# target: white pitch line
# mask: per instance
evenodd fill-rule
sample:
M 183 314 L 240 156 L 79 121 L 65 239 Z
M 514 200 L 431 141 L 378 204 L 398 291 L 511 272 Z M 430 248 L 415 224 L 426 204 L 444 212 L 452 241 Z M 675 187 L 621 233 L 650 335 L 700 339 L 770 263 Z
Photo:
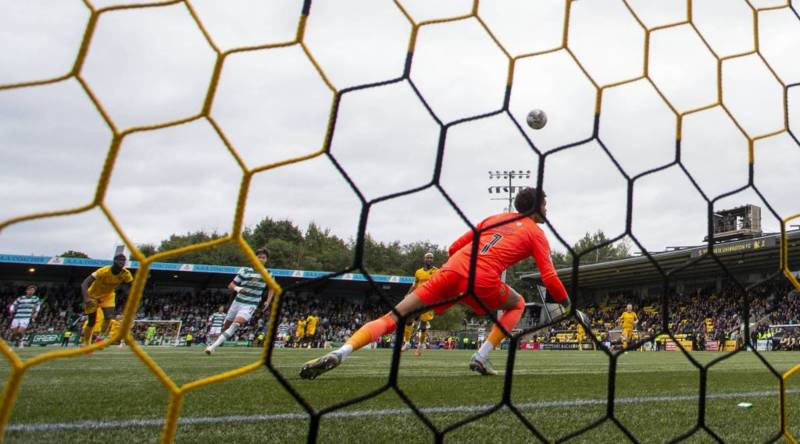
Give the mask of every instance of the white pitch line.
M 163 426 L 164 422 L 163 418 L 157 419 L 142 419 L 99 421 L 94 420 L 52 423 L 10 424 L 6 429 L 10 432 L 27 432 L 77 430 L 88 430 Z M 199 417 L 184 417 L 179 420 L 180 425 L 210 424 L 291 420 L 307 420 L 310 415 L 303 413 L 278 413 L 280 414 L 242 415 Z M 585 406 L 606 405 L 607 399 L 575 399 L 577 400 L 549 401 L 514 404 L 518 409 L 523 410 L 563 408 Z M 413 414 L 409 408 L 397 409 L 365 410 L 334 412 L 324 415 L 324 418 L 381 417 Z M 629 397 L 615 399 L 615 405 L 663 402 L 697 401 L 698 395 L 676 395 L 670 396 Z M 494 404 L 477 405 L 419 408 L 424 414 L 474 413 L 486 410 L 494 406 Z M 778 392 L 770 391 L 757 391 L 753 392 L 721 393 L 708 394 L 706 399 L 725 399 L 742 398 L 746 399 L 775 396 Z M 799 394 L 800 389 L 787 390 L 787 394 Z

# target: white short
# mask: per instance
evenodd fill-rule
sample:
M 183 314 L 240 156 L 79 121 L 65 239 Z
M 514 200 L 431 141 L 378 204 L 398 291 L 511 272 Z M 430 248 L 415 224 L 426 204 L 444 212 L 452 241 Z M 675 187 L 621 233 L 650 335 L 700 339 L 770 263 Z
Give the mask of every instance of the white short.
M 222 328 L 223 327 L 210 327 L 208 334 L 211 335 L 217 335 L 221 334 Z
M 10 328 L 12 329 L 21 328 L 27 328 L 30 322 L 30 319 L 22 319 L 14 318 L 12 321 Z
M 244 304 L 234 301 L 231 305 L 226 316 L 225 321 L 231 321 L 238 317 L 240 318 L 244 318 L 246 322 L 250 320 L 257 307 L 256 305 Z

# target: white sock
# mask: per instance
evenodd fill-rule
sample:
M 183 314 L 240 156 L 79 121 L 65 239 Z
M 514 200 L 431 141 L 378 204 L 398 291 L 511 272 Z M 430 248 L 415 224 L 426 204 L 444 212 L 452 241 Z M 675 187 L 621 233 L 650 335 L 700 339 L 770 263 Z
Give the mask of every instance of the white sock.
M 334 352 L 335 353 L 339 355 L 342 361 L 351 353 L 353 352 L 353 348 L 351 344 L 346 344 L 344 345 Z
M 215 341 L 209 348 L 213 349 L 219 346 L 223 343 L 224 343 L 227 338 L 226 337 L 224 332 L 217 337 Z
M 484 360 L 488 358 L 489 354 L 494 348 L 490 341 L 487 340 L 482 344 L 477 353 Z
M 210 348 L 214 349 L 219 346 L 235 334 L 239 327 L 239 323 L 234 323 L 217 338 Z

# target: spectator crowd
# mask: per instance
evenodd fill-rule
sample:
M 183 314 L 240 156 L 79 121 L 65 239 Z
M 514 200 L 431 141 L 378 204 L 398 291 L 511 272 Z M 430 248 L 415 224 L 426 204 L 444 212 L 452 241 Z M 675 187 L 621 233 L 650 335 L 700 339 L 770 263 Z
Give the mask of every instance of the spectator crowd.
M 706 341 L 743 341 L 745 322 L 742 318 L 742 309 L 745 303 L 749 304 L 748 322 L 752 341 L 760 339 L 773 339 L 775 350 L 800 350 L 800 295 L 786 282 L 774 281 L 760 286 L 749 293 L 745 302 L 744 292 L 735 287 L 725 287 L 720 291 L 710 288 L 698 288 L 688 292 L 670 294 L 666 301 L 668 310 L 667 330 L 674 335 L 679 335 L 692 342 L 694 350 L 702 350 Z M 582 308 L 591 318 L 591 328 L 601 342 L 613 343 L 610 332 L 618 327 L 618 319 L 627 304 L 632 304 L 639 319 L 637 327 L 640 337 L 655 337 L 664 332 L 661 316 L 662 298 L 640 298 L 630 294 L 619 293 L 607 297 Z M 577 329 L 576 321 L 568 320 L 550 328 L 540 340 L 547 341 L 557 336 L 559 332 L 569 332 Z
M 312 293 L 289 293 L 284 294 L 275 335 L 282 346 L 310 346 L 319 347 L 331 342 L 342 342 L 360 326 L 386 312 L 388 307 L 370 298 L 350 298 Z M 669 319 L 667 324 L 671 333 L 687 336 L 700 350 L 706 340 L 740 340 L 743 333 L 742 307 L 745 302 L 741 291 L 729 286 L 721 291 L 702 288 L 683 293 L 674 293 L 668 297 Z M 168 288 L 146 290 L 137 313 L 137 320 L 181 321 L 181 330 L 177 331 L 177 322 L 156 323 L 158 343 L 169 343 L 172 339 L 191 334 L 195 343 L 206 343 L 210 315 L 223 306 L 227 308 L 233 296 L 228 289 L 184 289 Z M 771 325 L 800 325 L 800 297 L 786 282 L 763 285 L 756 291 L 749 293 L 749 318 L 752 339 L 772 338 L 776 350 L 800 350 L 800 327 L 769 328 Z M 592 319 L 592 333 L 598 334 L 601 341 L 607 340 L 626 304 L 633 304 L 639 319 L 637 328 L 642 336 L 654 336 L 662 332 L 660 298 L 642 298 L 620 292 L 595 301 L 582 308 Z M 60 333 L 66 330 L 79 331 L 82 318 L 80 286 L 61 283 L 41 283 L 37 292 L 43 302 L 37 318 L 28 329 L 29 333 Z M 24 291 L 25 283 L 0 282 L 0 301 L 6 309 L 0 323 L 0 333 L 5 339 L 12 318 L 7 309 Z M 265 331 L 268 313 L 258 309 L 248 325 L 238 331 L 234 340 L 246 340 L 252 342 Z M 536 336 L 536 341 L 552 341 L 560 333 L 576 330 L 575 321 L 565 321 Z M 298 336 L 297 323 L 310 315 L 318 318 L 314 338 L 303 341 Z M 134 337 L 143 341 L 147 322 L 136 322 L 134 326 Z M 121 314 L 126 298 L 126 289 L 117 291 L 117 311 Z

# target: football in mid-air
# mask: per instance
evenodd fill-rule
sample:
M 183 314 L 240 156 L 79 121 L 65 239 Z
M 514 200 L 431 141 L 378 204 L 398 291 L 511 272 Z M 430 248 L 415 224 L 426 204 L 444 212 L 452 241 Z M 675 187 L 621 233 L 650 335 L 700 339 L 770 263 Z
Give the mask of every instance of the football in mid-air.
M 544 111 L 538 109 L 534 109 L 528 113 L 526 120 L 529 127 L 537 130 L 542 128 L 546 125 L 547 121 L 547 117 Z

